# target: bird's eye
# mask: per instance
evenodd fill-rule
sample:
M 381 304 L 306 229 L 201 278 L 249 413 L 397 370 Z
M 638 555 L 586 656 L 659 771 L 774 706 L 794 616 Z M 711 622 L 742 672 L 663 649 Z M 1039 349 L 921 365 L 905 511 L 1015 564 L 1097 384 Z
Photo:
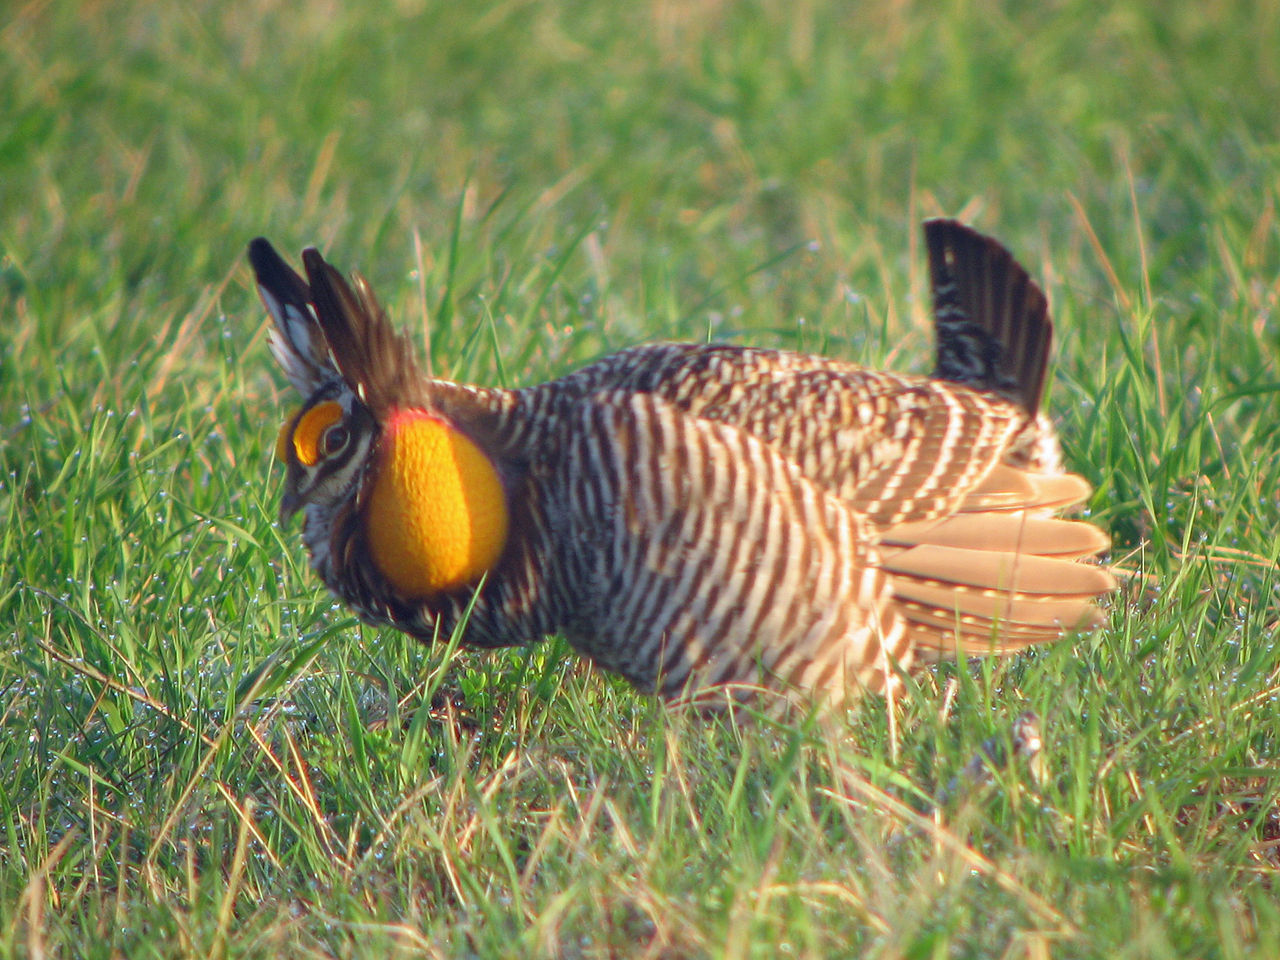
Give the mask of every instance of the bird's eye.
M 323 446 L 325 456 L 332 456 L 341 451 L 349 443 L 349 430 L 341 424 L 335 424 L 324 433 Z
M 305 467 L 314 467 L 322 457 L 329 456 L 341 450 L 348 441 L 348 432 L 342 421 L 344 414 L 342 406 L 334 401 L 325 401 L 317 404 L 300 415 L 287 421 L 285 428 L 289 433 L 297 463 Z

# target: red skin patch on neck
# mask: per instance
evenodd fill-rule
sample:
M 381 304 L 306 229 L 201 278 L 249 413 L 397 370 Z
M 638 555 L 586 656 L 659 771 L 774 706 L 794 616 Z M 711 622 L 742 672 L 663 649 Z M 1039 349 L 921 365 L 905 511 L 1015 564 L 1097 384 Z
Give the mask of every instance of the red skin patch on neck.
M 388 432 L 395 433 L 406 424 L 418 421 L 429 420 L 443 423 L 442 418 L 435 416 L 420 408 L 395 408 L 388 414 L 385 423 Z

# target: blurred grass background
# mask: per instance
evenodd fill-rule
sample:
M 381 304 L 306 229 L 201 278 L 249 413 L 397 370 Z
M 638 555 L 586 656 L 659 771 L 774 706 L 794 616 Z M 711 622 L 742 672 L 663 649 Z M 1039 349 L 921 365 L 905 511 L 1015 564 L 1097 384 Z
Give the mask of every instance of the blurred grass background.
M 1002 3 L 672 2 L 133 3 L 12 3 L 0 19 L 0 611 L 0 953 L 33 956 L 1245 957 L 1280 954 L 1277 598 L 1280 348 L 1280 7 L 1262 3 Z M 928 673 L 889 725 L 881 703 L 866 703 L 842 730 L 734 730 L 671 714 L 567 657 L 563 644 L 485 657 L 430 649 L 357 625 L 308 574 L 297 532 L 279 529 L 270 448 L 289 397 L 270 358 L 242 250 L 259 233 L 289 252 L 311 243 L 370 278 L 393 313 L 427 340 L 434 370 L 483 383 L 535 383 L 623 345 L 659 338 L 727 338 L 927 371 L 930 345 L 919 219 L 956 215 L 999 237 L 1045 282 L 1059 330 L 1050 405 L 1129 579 L 1106 631 L 1032 656 Z M 971 757 L 1029 706 L 1043 719 L 1047 780 L 996 763 L 991 784 L 947 788 Z

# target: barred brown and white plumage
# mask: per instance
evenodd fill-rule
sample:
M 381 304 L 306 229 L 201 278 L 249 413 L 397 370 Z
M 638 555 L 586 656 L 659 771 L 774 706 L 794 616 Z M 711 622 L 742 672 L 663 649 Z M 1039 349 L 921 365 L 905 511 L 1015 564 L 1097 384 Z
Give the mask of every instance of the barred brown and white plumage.
M 1089 561 L 1109 545 L 1093 525 L 1054 516 L 1089 495 L 1088 483 L 1062 469 L 1056 436 L 1039 409 L 1051 336 L 1046 298 L 1003 247 L 953 220 L 926 222 L 938 337 L 937 366 L 931 378 L 871 370 L 823 357 L 731 345 L 655 344 L 624 350 L 553 382 L 517 390 L 487 389 L 424 377 L 362 277 L 349 284 L 313 250 L 304 251 L 305 281 L 261 238 L 249 247 L 261 294 L 275 321 L 271 349 L 306 402 L 283 428 L 279 450 L 288 470 L 281 516 L 305 508 L 304 540 L 325 583 L 365 618 L 425 638 L 446 636 L 465 620 L 463 642 L 478 646 L 526 644 L 558 632 L 597 664 L 667 698 L 762 687 L 840 703 L 863 689 L 886 691 L 912 663 L 949 655 L 1010 652 L 1100 623 L 1096 599 L 1115 588 L 1110 573 Z

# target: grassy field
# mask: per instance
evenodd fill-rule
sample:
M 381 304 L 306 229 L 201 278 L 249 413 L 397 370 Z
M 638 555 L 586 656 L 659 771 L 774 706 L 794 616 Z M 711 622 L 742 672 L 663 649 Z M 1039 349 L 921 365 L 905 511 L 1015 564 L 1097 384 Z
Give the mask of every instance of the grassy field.
M 1280 955 L 1280 602 L 1280 57 L 1280 7 L 1261 3 L 1008 3 L 641 2 L 129 2 L 9 4 L 0 13 L 0 744 L 0 955 L 114 957 L 1259 957 Z M 314 242 L 341 265 L 366 271 L 392 312 L 427 342 L 434 370 L 487 384 L 537 383 L 617 347 L 657 338 L 713 338 L 810 350 L 897 369 L 927 370 L 931 351 L 918 220 L 955 214 L 1000 237 L 1046 283 L 1060 333 L 1050 399 L 1072 466 L 1096 484 L 1091 516 L 1112 532 L 1125 585 L 1102 632 L 1004 663 L 982 662 L 925 673 L 889 722 L 883 702 L 867 701 L 839 730 L 734 728 L 668 712 L 570 657 L 563 643 L 488 656 L 425 647 L 357 624 L 309 574 L 297 531 L 275 523 L 280 479 L 270 451 L 290 396 L 272 363 L 242 250 L 259 233 L 291 252 Z M 1027 708 L 1042 719 L 1044 775 L 993 760 L 988 782 L 958 775 Z

